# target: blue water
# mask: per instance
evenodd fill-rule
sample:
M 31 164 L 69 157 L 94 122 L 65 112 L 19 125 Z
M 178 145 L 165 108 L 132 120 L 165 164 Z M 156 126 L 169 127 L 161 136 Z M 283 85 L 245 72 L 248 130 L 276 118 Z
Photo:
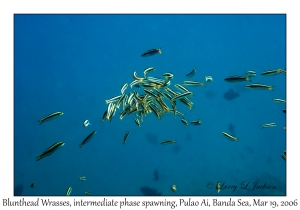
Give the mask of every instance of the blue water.
M 71 195 L 83 195 L 87 189 L 93 195 L 221 195 L 286 195 L 286 163 L 281 156 L 286 147 L 286 115 L 281 111 L 287 106 L 273 102 L 274 98 L 286 99 L 286 76 L 282 74 L 265 78 L 259 74 L 270 69 L 286 68 L 286 15 L 14 15 L 14 195 L 53 195 L 64 196 L 69 186 L 73 189 Z M 191 110 L 182 103 L 177 103 L 177 109 L 184 114 L 188 122 L 199 119 L 203 123 L 198 126 L 186 126 L 180 121 L 181 117 L 166 113 L 159 121 L 153 113 L 145 116 L 140 128 L 134 122 L 135 114 L 119 119 L 119 114 L 123 107 L 117 111 L 111 122 L 107 121 L 101 122 L 102 115 L 107 108 L 105 100 L 121 94 L 120 90 L 124 83 L 132 83 L 134 70 L 142 78 L 144 69 L 152 66 L 157 69 L 148 76 L 161 77 L 164 72 L 171 72 L 175 75 L 170 87 L 176 90 L 174 84 L 180 84 L 185 80 L 205 81 L 205 76 L 211 75 L 214 81 L 203 87 L 186 87 L 195 94 L 191 99 L 194 103 L 195 108 Z M 230 75 L 243 75 L 250 70 L 256 71 L 257 76 L 252 78 L 252 82 L 275 86 L 274 91 L 262 90 L 249 90 L 244 87 L 251 82 L 229 83 L 223 80 Z M 36 162 L 36 157 L 53 144 L 61 140 L 66 144 L 52 155 Z M 64 112 L 63 116 L 40 125 L 37 121 L 47 115 L 58 111 Z M 163 54 L 149 57 L 141 57 L 142 52 L 154 48 L 161 48 Z M 82 148 L 78 147 L 85 137 L 94 130 L 98 130 L 96 136 Z M 224 131 L 238 137 L 238 142 L 230 141 L 220 134 Z M 176 139 L 178 143 L 170 145 L 161 145 L 160 142 L 168 139 Z M 254 183 L 274 187 L 270 189 L 252 189 Z M 261 129 L 261 124 L 276 122 L 276 127 Z M 185 77 L 195 66 L 197 70 L 193 78 Z M 217 193 L 215 186 L 218 181 L 223 185 L 221 192 Z M 122 144 L 125 131 L 131 131 L 124 145 Z M 82 124 L 87 119 L 93 124 L 85 128 Z M 86 176 L 88 181 L 79 181 L 79 176 Z M 170 190 L 174 184 L 178 187 L 175 193 Z M 35 188 L 29 188 L 32 182 L 36 183 Z M 134 90 L 127 88 L 126 93 Z M 247 189 L 240 188 L 247 184 Z

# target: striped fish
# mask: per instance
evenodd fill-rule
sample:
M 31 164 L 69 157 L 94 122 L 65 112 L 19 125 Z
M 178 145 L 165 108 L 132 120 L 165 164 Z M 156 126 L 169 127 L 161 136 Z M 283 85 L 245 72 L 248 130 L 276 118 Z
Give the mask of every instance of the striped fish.
M 39 121 L 40 125 L 46 121 L 48 121 L 56 118 L 64 114 L 63 112 L 56 112 L 54 113 L 53 113 L 37 121 L 38 123 Z
M 45 157 L 50 155 L 52 154 L 65 144 L 64 142 L 58 142 L 54 144 L 47 149 L 40 155 L 37 157 L 36 161 L 38 161 Z
M 67 189 L 66 196 L 69 196 L 70 195 L 72 191 L 72 187 L 70 187 Z
M 160 143 L 163 145 L 169 144 L 176 143 L 176 140 L 166 140 Z
M 96 131 L 94 131 L 88 135 L 82 142 L 79 146 L 80 146 L 80 148 L 85 144 L 91 140 L 93 136 L 98 132 Z
M 264 76 L 273 76 L 281 73 L 282 69 L 279 69 L 275 70 L 268 70 L 262 73 L 261 75 Z
M 222 132 L 222 135 L 229 139 L 229 140 L 236 141 L 239 139 L 225 132 Z
M 124 138 L 123 143 L 124 144 L 130 132 L 131 131 L 127 131 L 125 134 Z
M 194 67 L 192 71 L 185 76 L 188 77 L 193 77 L 195 75 L 196 71 L 196 67 Z
M 162 54 L 161 48 L 157 48 L 159 49 L 154 49 L 148 50 L 141 55 L 141 57 L 145 57 L 152 56 L 158 54 Z

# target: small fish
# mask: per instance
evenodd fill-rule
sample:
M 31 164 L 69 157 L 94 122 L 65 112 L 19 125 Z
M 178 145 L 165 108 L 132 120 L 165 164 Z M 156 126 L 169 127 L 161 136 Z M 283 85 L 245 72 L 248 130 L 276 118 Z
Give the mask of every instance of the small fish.
M 32 188 L 34 188 L 36 184 L 34 183 L 33 183 L 29 186 Z
M 80 179 L 78 180 L 82 181 L 86 181 L 88 179 L 84 176 L 82 176 L 78 178 Z
M 286 113 L 286 109 L 283 109 L 283 112 Z
M 286 103 L 286 100 L 280 99 L 273 99 L 274 102 L 281 103 Z
M 84 193 L 85 195 L 89 195 L 92 194 L 88 191 L 85 191 Z
M 223 133 L 221 134 L 230 140 L 235 141 L 237 142 L 238 140 L 239 139 L 225 132 L 221 132 Z
M 176 110 L 177 112 L 176 105 L 176 101 L 173 101 L 172 104 L 173 111 L 174 115 L 175 118 L 176 116 Z
M 247 81 L 251 82 L 251 77 L 249 76 L 231 76 L 224 79 L 224 80 L 228 82 L 234 83 L 235 82 L 242 82 Z
M 174 193 L 175 191 L 176 193 L 177 189 L 176 185 L 172 185 L 171 189 Z
M 172 102 L 178 99 L 180 99 L 188 95 L 194 94 L 191 92 L 184 92 L 186 93 L 178 94 L 170 100 L 172 101 Z
M 196 72 L 196 67 L 194 67 L 192 71 L 185 76 L 188 77 L 190 78 L 194 76 Z
M 110 99 L 106 100 L 105 99 L 106 104 L 110 104 L 111 103 L 119 100 L 120 99 L 122 95 L 118 95 L 120 96 L 116 96 Z
M 252 70 L 248 71 L 247 70 L 246 75 L 247 75 L 251 77 L 254 76 L 256 76 L 256 72 L 254 71 L 250 71 Z
M 135 122 L 140 128 L 140 123 L 137 117 L 135 120 Z
M 69 196 L 70 195 L 72 191 L 72 187 L 70 187 L 67 189 L 66 196 Z
M 279 69 L 275 70 L 270 70 L 266 71 L 261 74 L 263 76 L 272 76 L 282 73 L 282 71 L 281 73 L 282 69 Z
M 41 124 L 40 125 L 45 122 L 56 118 L 64 114 L 63 112 L 57 112 L 53 113 L 45 117 L 40 120 L 37 121 Z
M 58 142 L 54 144 L 47 149 L 40 155 L 36 158 L 36 161 L 38 161 L 45 157 L 50 155 L 52 154 L 65 144 L 64 142 Z
M 148 50 L 141 55 L 141 57 L 145 57 L 152 56 L 158 54 L 162 54 L 161 48 L 157 48 L 159 49 L 154 49 Z
M 133 73 L 133 78 L 136 80 L 143 81 L 145 79 L 143 78 L 139 78 L 136 74 L 136 72 Z
M 92 124 L 87 120 L 86 119 L 83 123 L 83 126 L 86 127 Z
M 205 79 L 207 83 L 214 81 L 212 80 L 214 79 L 210 76 L 205 76 Z
M 281 156 L 286 162 L 286 151 L 285 149 L 284 154 L 281 154 Z
M 146 68 L 143 73 L 144 73 L 144 77 L 146 78 L 146 75 L 151 72 L 156 70 L 156 68 L 154 67 L 148 67 L 150 68 Z
M 274 91 L 274 86 L 270 86 L 262 84 L 249 84 L 251 85 L 246 85 L 246 88 L 257 90 L 269 90 Z
M 124 144 L 130 132 L 131 131 L 127 131 L 125 134 L 123 141 L 123 145 Z
M 98 131 L 94 131 L 88 135 L 82 142 L 81 144 L 80 142 L 80 146 L 79 144 L 80 148 L 92 139 L 97 132 Z
M 192 121 L 191 124 L 194 125 L 200 125 L 201 124 L 201 120 L 195 120 L 197 121 Z
M 164 145 L 169 144 L 176 143 L 176 140 L 164 140 L 166 141 L 162 141 L 160 144 Z
M 192 81 L 183 81 L 182 85 L 191 86 L 201 86 L 205 87 L 205 83 L 204 82 Z
M 107 115 L 107 110 L 106 110 L 103 115 L 102 120 L 103 123 Z
M 121 90 L 121 94 L 123 94 L 126 89 L 127 89 L 128 85 L 126 82 L 122 87 Z
M 179 84 L 175 84 L 174 86 L 179 90 L 185 92 L 190 92 L 188 89 Z M 193 95 L 192 93 L 191 95 Z
M 266 124 L 263 124 L 261 128 L 275 127 L 277 125 L 274 123 L 270 123 Z
M 173 79 L 173 74 L 171 73 L 164 73 L 163 76 L 167 79 Z
M 183 118 L 180 120 L 186 125 L 188 125 L 188 122 Z
M 217 192 L 219 193 L 221 189 L 221 185 L 219 181 L 216 186 Z

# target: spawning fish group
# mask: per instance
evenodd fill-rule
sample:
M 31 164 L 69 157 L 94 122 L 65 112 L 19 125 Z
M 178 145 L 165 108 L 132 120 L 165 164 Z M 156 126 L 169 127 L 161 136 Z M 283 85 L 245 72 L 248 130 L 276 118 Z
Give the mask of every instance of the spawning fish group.
M 116 113 L 117 110 L 120 109 L 119 118 L 121 120 L 126 116 L 131 115 L 135 115 L 135 123 L 139 128 L 146 115 L 153 113 L 158 119 L 162 119 L 163 116 L 172 113 L 174 117 L 179 116 L 181 117 L 181 122 L 188 127 L 189 123 L 185 118 L 183 113 L 177 110 L 177 103 L 181 103 L 191 110 L 195 108 L 194 104 L 191 100 L 194 94 L 187 87 L 191 86 L 200 87 L 206 87 L 207 84 L 212 82 L 213 78 L 210 76 L 205 76 L 205 82 L 186 80 L 180 84 L 176 84 L 171 88 L 171 82 L 174 76 L 172 73 L 168 72 L 162 73 L 162 77 L 155 77 L 149 76 L 150 73 L 156 71 L 156 67 L 149 67 L 143 70 L 143 76 L 138 76 L 137 72 L 133 72 L 133 81 L 130 83 L 126 83 L 121 87 L 120 94 L 105 101 L 107 108 L 103 114 L 102 119 L 102 123 L 106 120 L 111 122 Z M 247 71 L 245 76 L 230 76 L 224 79 L 227 82 L 233 83 L 240 82 L 252 82 L 252 77 L 256 76 L 256 72 L 252 71 Z M 56 142 L 39 155 L 36 160 L 38 161 L 47 156 L 52 154 L 66 144 L 63 142 Z M 256 90 L 269 90 L 274 91 L 274 86 L 253 83 L 253 84 L 246 85 L 246 88 Z M 63 112 L 55 112 L 39 120 L 40 125 L 45 122 L 56 118 L 63 115 Z M 272 76 L 280 74 L 286 74 L 286 70 L 278 69 L 276 70 L 269 70 L 260 74 L 263 76 Z M 141 55 L 141 57 L 147 57 L 155 55 L 162 54 L 161 48 L 148 50 Z M 96 130 L 86 136 L 86 137 L 79 145 L 80 148 L 90 141 L 95 135 L 97 132 Z M 237 142 L 239 139 L 225 132 L 220 132 L 223 136 L 232 141 Z M 173 144 L 177 142 L 177 140 L 166 140 L 159 143 L 162 145 Z M 196 67 L 194 67 L 190 73 L 186 74 L 186 77 L 191 78 L 196 75 Z M 275 127 L 275 123 L 262 124 L 262 128 Z M 189 122 L 192 125 L 201 125 L 201 120 L 200 119 Z M 286 103 L 286 101 L 282 99 L 274 99 L 274 102 L 279 103 Z M 129 135 L 130 131 L 127 131 L 124 136 L 123 143 L 124 144 Z M 92 124 L 86 119 L 83 124 L 84 128 Z M 72 187 L 69 187 L 66 192 L 66 196 L 70 195 L 72 191 Z M 177 190 L 176 185 L 172 185 L 171 189 L 174 193 Z M 217 183 L 216 190 L 220 193 L 220 183 Z M 87 177 L 83 176 L 78 179 L 81 181 L 85 181 Z M 284 160 L 286 160 L 286 151 L 281 155 Z M 90 195 L 90 191 L 85 191 L 84 195 Z M 35 185 L 34 183 L 31 185 L 32 189 Z M 286 113 L 285 108 L 282 112 Z

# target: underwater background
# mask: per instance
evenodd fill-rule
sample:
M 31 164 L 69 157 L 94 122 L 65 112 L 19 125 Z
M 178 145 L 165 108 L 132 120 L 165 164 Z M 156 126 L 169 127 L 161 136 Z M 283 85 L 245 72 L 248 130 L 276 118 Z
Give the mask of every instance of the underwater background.
M 282 111 L 287 105 L 273 102 L 274 98 L 286 99 L 286 76 L 282 74 L 266 77 L 260 75 L 263 71 L 281 68 L 286 70 L 286 15 L 124 15 L 38 15 L 16 14 L 14 18 L 14 195 L 29 196 L 64 196 L 69 186 L 73 187 L 71 195 L 82 195 L 88 190 L 93 195 L 110 196 L 145 195 L 195 195 L 211 195 L 215 196 L 230 195 L 286 195 L 286 163 L 281 156 L 286 148 L 286 115 Z M 185 119 L 189 122 L 200 119 L 203 124 L 196 126 L 182 124 L 180 116 L 174 117 L 173 113 L 166 114 L 159 120 L 153 113 L 147 115 L 139 128 L 135 123 L 135 114 L 127 115 L 120 121 L 119 114 L 122 109 L 118 109 L 111 122 L 106 120 L 102 123 L 102 116 L 107 107 L 105 100 L 121 94 L 120 90 L 123 84 L 133 82 L 133 71 L 142 78 L 144 69 L 150 67 L 157 69 L 148 76 L 160 77 L 167 72 L 173 72 L 170 88 L 175 89 L 174 84 L 180 84 L 185 80 L 205 81 L 205 76 L 211 75 L 214 81 L 203 87 L 186 87 L 195 94 L 191 99 L 196 107 L 191 110 L 182 103 L 177 103 L 177 110 L 185 114 Z M 250 79 L 254 82 L 275 86 L 274 91 L 262 90 L 250 90 L 244 87 L 251 82 L 231 83 L 224 81 L 226 77 L 234 75 L 243 75 L 251 69 L 258 74 Z M 53 144 L 61 140 L 66 144 L 53 154 L 36 162 L 36 157 Z M 39 125 L 38 120 L 58 110 L 65 113 L 58 118 Z M 154 48 L 161 48 L 162 54 L 149 57 L 141 57 L 141 53 Z M 79 145 L 93 130 L 97 130 L 95 137 L 80 149 Z M 238 138 L 237 142 L 226 139 L 220 132 L 227 132 Z M 261 129 L 261 124 L 276 122 L 276 127 Z M 270 186 L 272 189 L 253 189 L 255 181 L 262 186 Z M 159 143 L 169 139 L 176 139 L 176 144 L 163 145 Z M 193 78 L 185 77 L 195 66 L 197 70 Z M 136 89 L 140 95 L 143 90 L 127 87 L 126 94 Z M 131 132 L 123 146 L 123 137 L 127 130 Z M 215 186 L 219 182 L 224 186 L 218 194 Z M 89 120 L 91 125 L 85 128 L 83 124 L 84 120 Z M 172 192 L 171 185 L 177 185 L 177 192 Z M 87 181 L 80 181 L 79 176 L 87 176 Z M 248 189 L 240 188 L 248 182 Z M 31 189 L 30 184 L 35 182 L 35 187 Z

